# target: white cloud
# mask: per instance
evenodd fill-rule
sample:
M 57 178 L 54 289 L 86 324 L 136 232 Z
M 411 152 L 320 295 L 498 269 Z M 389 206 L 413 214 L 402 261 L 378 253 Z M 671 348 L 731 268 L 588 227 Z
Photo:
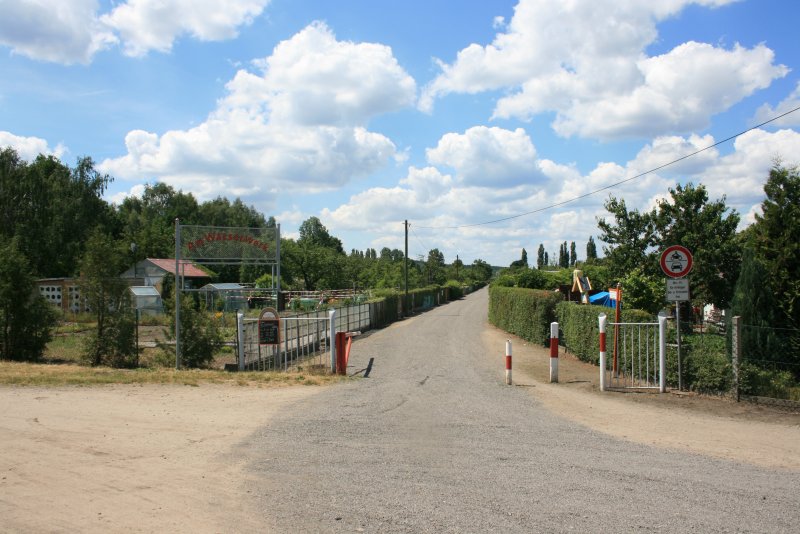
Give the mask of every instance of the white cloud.
M 0 149 L 10 147 L 15 150 L 21 159 L 31 162 L 37 158 L 40 154 L 51 155 L 61 159 L 64 154 L 68 152 L 66 148 L 62 144 L 58 144 L 55 148 L 50 148 L 46 140 L 36 137 L 25 137 L 16 135 L 6 131 L 0 131 Z
M 249 24 L 262 13 L 270 0 L 129 0 L 118 4 L 109 13 L 99 14 L 97 0 L 19 0 L 1 2 L 2 12 L 0 19 L 0 44 L 11 47 L 13 52 L 38 60 L 67 64 L 90 63 L 96 53 L 121 43 L 126 55 L 140 57 L 152 50 L 162 52 L 170 51 L 175 41 L 185 35 L 203 41 L 219 41 L 236 37 L 241 26 Z
M 572 166 L 548 160 L 537 160 L 543 179 L 535 184 L 480 187 L 452 178 L 434 166 L 421 169 L 411 167 L 395 187 L 377 187 L 361 192 L 336 208 L 323 210 L 322 215 L 331 229 L 375 236 L 373 246 L 397 246 L 398 240 L 386 240 L 385 235 L 399 235 L 398 225 L 408 218 L 419 241 L 412 240 L 411 255 L 428 252 L 426 248 L 439 248 L 451 262 L 457 253 L 466 262 L 478 257 L 496 265 L 508 265 L 525 247 L 531 259 L 541 242 L 551 255 L 557 252 L 559 243 L 575 241 L 579 256 L 584 257 L 587 238 L 598 235 L 597 218 L 609 216 L 603 206 L 609 195 L 625 199 L 629 209 L 648 211 L 678 183 L 692 182 L 706 186 L 711 201 L 724 197 L 729 208 L 736 209 L 742 216 L 744 225 L 750 223 L 763 198 L 763 187 L 775 157 L 800 154 L 800 133 L 790 130 L 774 132 L 755 130 L 739 137 L 733 145 L 731 153 L 722 155 L 715 148 L 692 157 L 679 166 L 662 169 L 618 186 L 614 184 L 714 143 L 712 136 L 662 137 L 643 147 L 633 159 L 625 163 L 601 162 L 585 174 Z M 499 219 L 508 219 L 494 224 L 479 224 Z M 608 188 L 577 200 L 572 200 L 604 188 Z M 460 154 L 468 160 L 467 147 Z M 786 159 L 787 166 L 798 162 Z
M 236 37 L 240 26 L 250 24 L 254 18 L 261 14 L 269 0 L 129 0 L 101 17 L 101 21 L 118 34 L 127 55 L 138 57 L 146 54 L 152 50 L 163 52 L 169 52 L 176 40 L 185 34 L 202 41 L 220 41 Z
M 782 101 L 774 108 L 766 103 L 759 107 L 752 122 L 759 124 L 784 114 L 789 113 L 789 114 L 775 121 L 770 123 L 770 126 L 782 126 L 787 127 L 800 126 L 800 110 L 796 110 L 800 107 L 800 82 L 798 82 L 793 92 L 787 98 Z
M 463 134 L 448 133 L 439 140 L 437 147 L 426 151 L 428 161 L 433 164 L 447 166 L 454 168 L 459 179 L 466 185 L 495 185 L 505 186 L 538 181 L 542 177 L 536 159 L 536 149 L 526 132 L 521 128 L 512 131 L 496 127 L 475 126 L 469 129 Z
M 729 50 L 701 43 L 685 43 L 660 56 L 648 57 L 645 51 L 658 37 L 656 23 L 678 13 L 687 5 L 694 3 L 716 6 L 729 2 L 694 2 L 690 0 L 625 2 L 590 0 L 576 0 L 572 2 L 521 0 L 506 31 L 498 34 L 490 45 L 473 44 L 460 51 L 452 64 L 439 63 L 443 72 L 424 89 L 418 106 L 429 112 L 436 98 L 452 93 L 473 93 L 502 89 L 516 91 L 499 99 L 494 112 L 494 118 L 515 118 L 527 120 L 540 113 L 556 112 L 553 128 L 562 136 L 576 135 L 603 139 L 636 136 L 650 137 L 670 132 L 691 131 L 706 126 L 711 116 L 724 110 L 788 72 L 786 67 L 774 64 L 774 53 L 763 44 L 750 49 L 737 45 Z
M 67 64 L 79 63 L 88 64 L 95 54 L 116 42 L 116 38 L 100 21 L 97 16 L 97 0 L 61 0 L 54 2 L 36 0 L 0 1 L 2 13 L 0 17 L 0 44 L 10 47 L 14 53 L 38 60 Z
M 136 130 L 126 136 L 127 155 L 103 161 L 99 168 L 120 178 L 146 180 L 157 179 L 193 192 L 201 198 L 215 196 L 220 189 L 251 199 L 274 198 L 279 191 L 323 191 L 342 185 L 354 177 L 367 175 L 391 162 L 397 153 L 395 145 L 384 135 L 366 130 L 366 123 L 375 115 L 399 109 L 413 103 L 415 84 L 394 59 L 389 48 L 381 45 L 340 42 L 324 24 L 315 23 L 278 45 L 271 56 L 258 63 L 265 67 L 261 76 L 242 70 L 226 85 L 227 93 L 205 122 L 189 130 L 169 131 L 162 135 Z M 356 83 L 369 72 L 369 83 Z

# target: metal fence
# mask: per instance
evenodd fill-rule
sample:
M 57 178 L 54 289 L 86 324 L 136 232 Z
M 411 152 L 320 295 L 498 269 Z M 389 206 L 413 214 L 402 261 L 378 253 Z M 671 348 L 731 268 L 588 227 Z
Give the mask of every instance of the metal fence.
M 258 319 L 243 319 L 243 331 L 237 342 L 243 344 L 244 350 L 238 352 L 244 356 L 240 361 L 240 370 L 287 370 L 300 365 L 325 368 L 331 365 L 331 313 L 326 310 L 280 317 L 280 345 L 261 345 L 258 339 Z M 333 313 L 335 332 L 361 332 L 383 326 L 383 301 L 338 308 Z

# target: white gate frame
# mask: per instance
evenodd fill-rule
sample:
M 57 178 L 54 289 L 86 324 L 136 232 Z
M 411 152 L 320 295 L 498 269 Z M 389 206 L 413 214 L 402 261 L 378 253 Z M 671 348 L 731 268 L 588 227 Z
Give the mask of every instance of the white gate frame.
M 658 323 L 608 323 L 606 314 L 599 314 L 600 348 L 600 391 L 638 389 L 658 389 L 660 393 L 666 393 L 666 317 L 658 316 Z M 621 327 L 630 326 L 650 328 L 658 326 L 658 385 L 650 381 L 648 367 L 642 381 L 642 366 L 641 337 L 639 338 L 638 355 L 638 367 L 637 360 L 631 353 L 630 364 L 630 374 L 626 376 L 607 369 L 606 352 L 606 325 Z M 645 356 L 646 365 L 649 366 L 649 351 Z

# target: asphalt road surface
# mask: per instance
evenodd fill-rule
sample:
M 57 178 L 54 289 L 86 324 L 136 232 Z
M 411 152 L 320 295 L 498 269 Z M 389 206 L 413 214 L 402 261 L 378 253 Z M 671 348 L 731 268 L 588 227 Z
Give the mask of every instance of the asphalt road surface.
M 370 334 L 354 343 L 350 371 L 365 367 L 370 356 L 376 358 L 371 377 L 328 389 L 298 403 L 253 436 L 237 451 L 248 460 L 248 496 L 259 521 L 277 532 L 619 532 L 644 531 L 681 532 L 800 532 L 800 473 L 768 469 L 629 443 L 600 434 L 550 413 L 530 395 L 529 387 L 505 385 L 503 347 L 485 347 L 480 334 L 487 324 L 487 290 L 482 291 Z

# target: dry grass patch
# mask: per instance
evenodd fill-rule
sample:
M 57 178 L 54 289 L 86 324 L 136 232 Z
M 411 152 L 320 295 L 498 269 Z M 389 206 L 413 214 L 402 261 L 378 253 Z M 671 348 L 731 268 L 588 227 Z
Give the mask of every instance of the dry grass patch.
M 27 386 L 63 386 L 68 385 L 85 386 L 115 384 L 174 384 L 196 386 L 204 383 L 262 387 L 277 387 L 299 385 L 325 385 L 340 382 L 347 378 L 302 369 L 292 372 L 270 372 L 266 371 L 234 373 L 217 370 L 203 370 L 195 369 L 179 370 L 163 368 L 121 369 L 82 366 L 71 364 L 38 364 L 0 361 L 0 384 Z

